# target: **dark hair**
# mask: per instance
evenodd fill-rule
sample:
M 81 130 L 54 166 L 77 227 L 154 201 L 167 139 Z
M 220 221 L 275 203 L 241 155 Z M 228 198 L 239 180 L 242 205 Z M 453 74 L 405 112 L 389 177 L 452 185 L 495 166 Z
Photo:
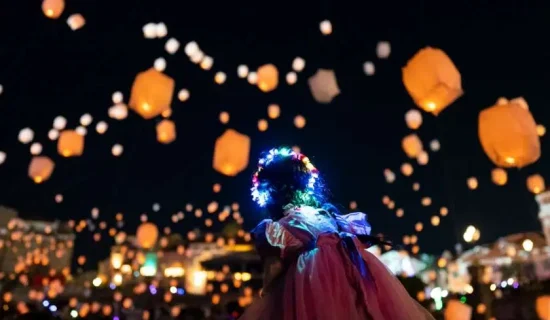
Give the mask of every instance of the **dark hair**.
M 272 219 L 278 219 L 282 217 L 285 208 L 290 205 L 295 206 L 305 205 L 320 208 L 325 206 L 329 207 L 332 212 L 339 212 L 336 208 L 328 203 L 329 193 L 321 176 L 316 177 L 314 189 L 307 187 L 311 177 L 311 174 L 305 163 L 298 158 L 289 156 L 283 157 L 275 157 L 263 166 L 262 170 L 257 173 L 257 180 L 260 186 L 269 193 L 269 201 L 264 205 Z

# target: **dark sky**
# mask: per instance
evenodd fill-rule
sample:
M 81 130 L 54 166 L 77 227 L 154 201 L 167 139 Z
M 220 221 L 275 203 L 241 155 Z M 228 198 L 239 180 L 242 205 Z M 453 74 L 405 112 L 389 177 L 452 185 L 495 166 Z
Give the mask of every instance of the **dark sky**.
M 189 203 L 204 208 L 211 199 L 226 204 L 239 201 L 249 229 L 260 219 L 249 199 L 249 180 L 258 152 L 278 144 L 299 145 L 327 178 L 336 202 L 346 205 L 356 199 L 360 210 L 367 212 L 376 232 L 384 232 L 399 242 L 403 234 L 412 234 L 415 221 L 428 221 L 440 206 L 449 206 L 450 213 L 437 228 L 427 226 L 419 237 L 422 250 L 435 253 L 454 246 L 469 223 L 480 227 L 483 243 L 510 233 L 539 229 L 536 203 L 524 184 L 528 174 L 538 173 L 548 177 L 550 167 L 545 166 L 546 137 L 542 138 L 543 157 L 536 164 L 520 170 L 509 170 L 509 185 L 499 188 L 490 182 L 491 163 L 482 151 L 477 136 L 477 117 L 480 110 L 493 104 L 498 97 L 525 97 L 537 122 L 550 126 L 547 94 L 550 86 L 550 64 L 545 30 L 550 30 L 549 6 L 537 1 L 466 1 L 453 3 L 424 1 L 397 2 L 365 1 L 280 2 L 128 1 L 68 1 L 62 18 L 50 21 L 41 12 L 40 1 L 0 1 L 0 81 L 5 91 L 0 97 L 0 149 L 9 155 L 0 169 L 0 203 L 17 208 L 22 216 L 52 219 L 88 219 L 92 207 L 99 207 L 102 219 L 113 222 L 116 211 L 124 213 L 128 231 L 134 232 L 142 212 L 149 212 L 151 221 L 183 233 L 198 223 L 192 216 L 174 226 L 169 217 Z M 415 106 L 401 83 L 401 69 L 415 52 L 428 45 L 444 49 L 462 73 L 464 95 L 436 118 L 424 113 L 424 124 L 418 133 L 426 144 L 433 138 L 441 139 L 442 151 L 430 154 L 430 165 L 416 168 L 411 179 L 398 175 L 397 183 L 386 185 L 382 172 L 385 167 L 397 171 L 406 157 L 400 147 L 401 138 L 409 132 L 404 122 L 404 113 Z M 155 126 L 159 119 L 146 121 L 132 111 L 126 120 L 118 122 L 107 117 L 113 91 L 121 90 L 127 102 L 135 73 L 150 68 L 157 57 L 167 58 L 166 73 L 176 79 L 176 89 L 188 88 L 192 98 L 183 103 L 174 98 L 172 119 L 177 123 L 177 140 L 168 146 L 156 143 Z M 236 178 L 223 177 L 211 168 L 214 140 L 229 127 L 252 136 L 251 166 Z M 56 144 L 46 137 L 55 116 L 64 115 L 74 129 L 83 113 L 89 113 L 95 118 L 86 138 L 86 148 L 83 157 L 64 159 L 56 153 Z M 18 131 L 27 126 L 35 131 L 35 140 L 44 144 L 44 152 L 58 164 L 51 180 L 36 186 L 26 175 L 30 159 L 29 146 L 17 142 Z M 252 69 L 266 63 L 274 63 L 281 72 L 280 88 L 266 95 L 236 76 L 237 65 L 246 64 Z M 314 102 L 306 81 L 318 68 L 334 68 L 342 94 L 325 106 Z M 214 58 L 214 67 L 207 72 L 190 62 L 182 49 L 188 41 L 197 41 L 203 51 Z M 306 67 L 295 86 L 287 86 L 283 79 L 296 55 L 306 59 Z M 282 110 L 281 118 L 271 121 L 267 132 L 258 132 L 256 125 L 270 103 L 278 103 Z M 168 26 L 168 37 L 151 41 L 142 36 L 142 26 L 149 22 L 162 22 Z M 64 22 L 71 13 L 82 13 L 88 22 L 84 28 L 73 33 Z M 406 213 L 402 220 L 380 203 L 383 195 L 388 193 Z M 377 59 L 375 49 L 378 41 L 390 41 L 393 50 L 388 60 Z M 163 50 L 169 37 L 177 38 L 183 47 L 173 56 Z M 323 37 L 319 31 L 320 20 L 331 19 L 334 34 Z M 298 131 L 291 121 L 298 112 L 307 118 L 307 128 Z M 83 232 L 77 250 L 90 252 L 91 235 Z M 105 120 L 111 125 L 104 136 L 94 133 L 95 122 Z M 369 77 L 363 73 L 362 64 L 368 60 L 375 62 L 376 75 Z M 477 175 L 481 186 L 475 191 L 467 190 L 466 178 Z M 112 144 L 123 143 L 126 152 L 118 159 L 111 155 Z M 224 86 L 213 83 L 215 71 L 223 71 L 229 76 Z M 219 111 L 229 111 L 232 119 L 226 127 L 218 121 Z M 421 195 L 433 197 L 432 207 L 420 207 Z M 215 195 L 210 191 L 214 182 L 222 183 L 222 192 Z M 410 185 L 417 180 L 422 186 L 421 192 L 413 192 Z M 157 201 L 163 208 L 153 216 L 151 208 Z M 64 194 L 64 203 L 55 204 L 54 195 Z

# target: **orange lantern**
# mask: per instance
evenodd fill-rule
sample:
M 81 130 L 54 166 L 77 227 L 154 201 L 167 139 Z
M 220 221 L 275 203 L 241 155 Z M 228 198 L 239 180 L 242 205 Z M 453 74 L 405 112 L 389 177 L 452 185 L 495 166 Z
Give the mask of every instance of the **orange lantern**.
M 550 320 L 550 296 L 546 295 L 545 296 L 541 296 L 536 299 L 536 310 L 538 317 L 542 320 Z
M 29 177 L 37 184 L 41 183 L 47 180 L 52 174 L 55 167 L 55 163 L 48 157 L 44 156 L 37 156 L 33 157 L 29 165 L 28 172 Z
M 61 132 L 58 139 L 58 143 L 57 148 L 60 155 L 67 157 L 81 156 L 83 152 L 84 148 L 84 137 L 73 130 L 66 130 Z
M 170 109 L 175 85 L 175 81 L 170 77 L 160 72 L 153 68 L 151 68 L 143 72 L 138 73 L 134 81 L 131 91 L 131 95 L 129 105 L 136 112 L 146 119 L 150 119 L 160 115 L 164 112 Z
M 508 168 L 511 167 L 516 167 L 520 168 L 533 163 L 538 160 L 541 154 L 539 137 L 536 128 L 536 124 L 529 110 L 524 107 L 519 103 L 510 101 L 490 107 L 480 112 L 478 132 L 481 144 L 486 154 L 493 163 L 500 167 Z
M 423 151 L 423 147 L 422 142 L 416 134 L 411 134 L 403 138 L 402 143 L 402 147 L 407 156 L 411 158 L 416 158 Z
M 539 174 L 535 174 L 530 176 L 527 178 L 527 187 L 529 191 L 535 194 L 539 194 L 545 190 L 545 182 L 544 178 L 540 175 Z
M 461 75 L 452 61 L 442 50 L 430 47 L 426 47 L 418 52 L 409 60 L 407 64 L 402 70 L 402 80 L 405 87 L 408 92 L 417 105 L 424 110 L 437 115 L 449 105 L 463 94 L 461 82 Z
M 176 127 L 174 122 L 170 120 L 164 120 L 157 124 L 156 129 L 157 135 L 157 139 L 160 143 L 167 144 L 171 143 L 172 142 L 176 139 Z
M 470 320 L 472 315 L 472 307 L 468 305 L 464 304 L 457 300 L 449 300 L 445 309 L 444 314 L 444 320 Z
M 43 0 L 42 5 L 42 10 L 46 17 L 53 19 L 55 19 L 59 18 L 63 11 L 65 6 L 65 1 L 63 0 Z
M 496 185 L 501 186 L 505 185 L 507 182 L 507 173 L 504 169 L 500 168 L 496 168 L 492 170 L 491 174 L 492 180 Z
M 147 249 L 151 248 L 156 244 L 158 236 L 158 229 L 155 224 L 149 222 L 145 222 L 139 226 L 136 233 L 136 237 L 138 245 L 142 248 Z
M 250 149 L 250 137 L 240 133 L 232 129 L 228 129 L 216 140 L 213 161 L 213 165 L 214 169 L 223 174 L 229 176 L 235 176 L 242 171 L 248 166 Z
M 257 69 L 257 84 L 258 88 L 264 92 L 268 92 L 272 91 L 277 88 L 278 84 L 278 78 L 279 76 L 277 68 L 272 64 L 267 64 L 262 66 Z

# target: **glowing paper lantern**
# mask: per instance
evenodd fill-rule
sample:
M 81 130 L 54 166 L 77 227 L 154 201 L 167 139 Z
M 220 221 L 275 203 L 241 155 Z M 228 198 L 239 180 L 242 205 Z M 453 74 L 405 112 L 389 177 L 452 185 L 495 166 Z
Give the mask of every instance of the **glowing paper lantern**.
M 401 166 L 401 171 L 403 175 L 408 176 L 412 175 L 412 174 L 414 170 L 411 164 L 409 163 L 403 163 Z
M 160 115 L 163 111 L 170 109 L 175 83 L 173 79 L 166 75 L 152 68 L 151 68 L 143 72 L 138 73 L 134 81 L 132 88 L 129 106 L 144 118 L 146 119 L 150 119 Z
M 327 104 L 331 102 L 336 96 L 340 94 L 340 90 L 337 82 L 335 74 L 333 70 L 319 69 L 316 73 L 308 79 L 308 83 L 312 94 L 315 100 L 319 103 Z
M 415 130 L 419 128 L 422 125 L 423 119 L 421 114 L 419 110 L 414 109 L 410 109 L 405 115 L 405 121 L 407 125 L 407 127 L 413 130 Z
M 402 143 L 402 148 L 409 158 L 416 158 L 422 152 L 423 148 L 422 142 L 416 134 L 411 134 L 403 138 Z
M 438 115 L 443 110 L 463 94 L 461 83 L 461 75 L 451 60 L 442 50 L 430 47 L 426 47 L 418 52 L 409 60 L 407 64 L 402 70 L 402 80 L 406 89 L 416 104 L 425 111 Z
M 154 224 L 149 222 L 145 222 L 138 227 L 136 234 L 137 243 L 141 248 L 148 249 L 152 248 L 156 244 L 158 236 L 158 228 Z
M 278 118 L 280 115 L 280 109 L 279 105 L 275 104 L 270 104 L 268 107 L 268 114 L 269 118 L 274 119 Z
M 546 132 L 546 128 L 543 125 L 539 124 L 538 124 L 536 128 L 537 132 L 537 133 L 540 137 L 544 136 Z
M 480 112 L 478 121 L 479 125 L 478 130 L 480 142 L 486 154 L 493 163 L 500 167 L 508 168 L 511 167 L 516 167 L 520 168 L 533 163 L 538 160 L 541 154 L 539 137 L 536 128 L 536 124 L 530 112 L 519 104 L 510 102 L 510 103 L 492 106 Z
M 62 13 L 64 9 L 65 5 L 65 1 L 63 0 L 43 0 L 42 5 L 42 10 L 46 17 L 53 19 L 57 19 Z
M 530 176 L 527 178 L 527 187 L 529 191 L 535 194 L 539 194 L 545 190 L 545 182 L 544 178 L 540 175 L 539 174 L 535 174 Z
M 71 157 L 78 156 L 82 155 L 84 148 L 84 137 L 75 131 L 71 130 L 66 130 L 61 132 L 58 141 L 57 149 L 59 154 L 65 157 Z
M 272 91 L 277 88 L 279 75 L 277 68 L 272 64 L 267 64 L 258 68 L 256 73 L 257 77 L 256 85 L 257 83 L 258 88 L 264 92 L 268 92 Z
M 500 168 L 496 168 L 492 170 L 491 175 L 492 180 L 496 185 L 501 186 L 505 185 L 507 182 L 507 173 L 504 169 Z
M 213 161 L 213 168 L 224 175 L 231 176 L 235 176 L 242 171 L 248 166 L 250 149 L 250 137 L 240 133 L 232 129 L 228 129 L 216 140 Z
M 550 296 L 546 295 L 545 296 L 541 296 L 536 299 L 536 311 L 539 318 L 539 319 L 544 320 L 550 320 Z
M 473 177 L 471 177 L 467 179 L 467 184 L 469 189 L 473 190 L 477 189 L 478 185 L 478 181 L 477 178 Z
M 157 135 L 157 139 L 160 143 L 167 144 L 171 143 L 172 142 L 176 139 L 176 127 L 174 122 L 170 120 L 164 120 L 157 124 L 156 129 Z
M 37 156 L 33 157 L 29 165 L 28 172 L 29 177 L 37 184 L 41 183 L 47 180 L 52 174 L 55 167 L 55 163 L 48 157 L 44 156 Z
M 77 13 L 78 14 L 73 14 L 67 19 L 67 23 L 71 29 L 71 30 L 75 31 L 81 28 L 85 25 L 85 19 L 82 15 Z
M 472 316 L 472 307 L 466 304 L 464 304 L 457 300 L 449 300 L 446 307 L 444 311 L 444 320 L 470 320 Z

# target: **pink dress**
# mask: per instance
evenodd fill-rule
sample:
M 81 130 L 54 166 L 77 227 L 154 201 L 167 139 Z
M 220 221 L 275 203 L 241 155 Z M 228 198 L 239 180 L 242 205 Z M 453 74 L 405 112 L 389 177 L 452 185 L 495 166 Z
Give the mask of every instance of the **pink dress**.
M 286 211 L 284 217 L 277 221 L 265 219 L 253 230 L 259 254 L 265 258 L 277 254 L 283 262 L 284 270 L 269 286 L 268 292 L 261 298 L 256 298 L 243 314 L 240 320 L 330 320 L 417 320 L 434 319 L 429 313 L 410 297 L 397 278 L 393 276 L 381 261 L 365 249 L 365 247 L 354 235 L 370 235 L 370 228 L 364 213 L 355 213 L 334 217 L 320 212 L 315 208 L 303 206 Z

